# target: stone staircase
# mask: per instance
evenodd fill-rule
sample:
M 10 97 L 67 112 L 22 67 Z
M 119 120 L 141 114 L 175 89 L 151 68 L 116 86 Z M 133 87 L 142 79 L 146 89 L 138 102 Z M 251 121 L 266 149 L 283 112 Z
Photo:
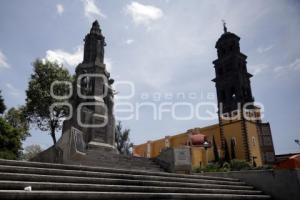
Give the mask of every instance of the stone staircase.
M 133 170 L 137 170 L 154 171 L 159 172 L 163 171 L 158 164 L 157 164 L 152 160 L 147 158 L 141 157 L 128 156 L 114 153 L 115 152 L 105 151 L 100 151 L 97 149 L 88 149 L 86 155 L 81 158 L 82 159 L 76 160 L 71 160 L 64 164 L 80 165 L 93 166 L 99 166 L 109 168 L 116 168 Z
M 138 200 L 149 199 L 156 200 L 179 199 L 244 199 L 271 199 L 270 196 L 266 195 L 250 186 L 236 179 L 226 178 L 212 177 L 201 175 L 185 175 L 159 172 L 111 168 L 58 164 L 5 160 L 0 160 L 0 199 L 41 199 L 45 200 L 50 199 L 89 199 L 108 200 L 123 199 Z M 24 187 L 32 186 L 32 191 L 24 191 Z

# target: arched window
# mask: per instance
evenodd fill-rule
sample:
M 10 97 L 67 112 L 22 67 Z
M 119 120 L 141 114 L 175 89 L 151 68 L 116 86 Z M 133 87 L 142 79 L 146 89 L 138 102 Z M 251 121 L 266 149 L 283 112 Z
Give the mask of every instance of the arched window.
M 252 142 L 253 146 L 256 146 L 256 140 L 254 136 L 252 138 Z
M 231 139 L 234 146 L 236 146 L 237 142 L 236 137 L 232 137 Z

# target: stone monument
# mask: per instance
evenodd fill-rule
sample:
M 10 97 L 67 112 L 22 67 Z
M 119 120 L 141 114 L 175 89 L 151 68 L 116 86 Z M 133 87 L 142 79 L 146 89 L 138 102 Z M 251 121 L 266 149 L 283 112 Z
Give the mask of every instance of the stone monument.
M 77 134 L 82 134 L 83 142 L 90 147 L 95 147 L 113 150 L 115 149 L 115 141 L 114 137 L 115 133 L 115 120 L 113 112 L 113 107 L 114 103 L 113 96 L 113 90 L 111 86 L 113 84 L 114 80 L 110 78 L 110 73 L 106 70 L 106 66 L 104 63 L 104 54 L 105 38 L 102 34 L 99 24 L 96 20 L 92 26 L 90 33 L 86 35 L 85 40 L 83 62 L 76 67 L 76 76 L 73 88 L 76 88 L 73 93 L 72 102 L 72 107 L 75 109 L 71 119 L 64 122 L 63 131 L 63 135 L 73 130 L 76 130 Z
M 108 72 L 104 63 L 104 48 L 106 45 L 105 38 L 102 34 L 98 21 L 95 21 L 92 26 L 89 33 L 85 36 L 84 43 L 84 49 L 83 62 L 76 67 L 75 79 L 73 83 L 73 91 L 69 104 L 71 104 L 72 110 L 70 119 L 64 121 L 63 125 L 62 136 L 56 144 L 43 152 L 33 159 L 35 161 L 69 163 L 74 161 L 83 159 L 86 155 L 87 150 L 95 149 L 98 151 L 103 151 L 117 154 L 118 152 L 115 146 L 115 120 L 113 112 L 114 101 L 113 98 L 114 95 L 112 87 L 114 80 L 110 78 L 110 73 Z

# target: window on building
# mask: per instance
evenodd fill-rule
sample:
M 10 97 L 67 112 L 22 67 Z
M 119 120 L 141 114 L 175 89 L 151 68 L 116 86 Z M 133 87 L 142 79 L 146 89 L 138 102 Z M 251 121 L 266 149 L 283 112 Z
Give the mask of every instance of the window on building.
M 264 146 L 271 146 L 272 145 L 272 141 L 270 136 L 264 136 L 263 138 L 263 142 Z
M 253 146 L 256 146 L 256 138 L 254 137 L 252 137 L 252 142 Z
M 234 146 L 236 146 L 237 142 L 236 137 L 232 137 L 232 139 L 231 139 Z

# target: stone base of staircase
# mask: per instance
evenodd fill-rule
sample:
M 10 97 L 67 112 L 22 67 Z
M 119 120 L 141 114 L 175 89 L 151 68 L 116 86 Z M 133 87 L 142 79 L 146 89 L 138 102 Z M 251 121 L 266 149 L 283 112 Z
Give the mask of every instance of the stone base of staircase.
M 164 171 L 159 165 L 152 160 L 147 158 L 131 156 L 132 155 L 122 155 L 117 153 L 113 151 L 103 149 L 95 148 L 88 148 L 84 154 L 80 154 L 76 153 L 71 157 L 69 156 L 65 159 L 64 155 L 67 151 L 60 151 L 60 148 L 53 146 L 48 149 L 42 152 L 35 157 L 32 161 L 36 162 L 55 163 L 76 165 L 97 166 L 101 167 L 114 168 L 119 168 L 135 170 L 158 171 Z
M 158 164 L 157 164 L 151 159 L 132 156 L 128 156 L 119 154 L 115 148 L 111 145 L 98 142 L 92 141 L 87 144 L 82 139 L 80 140 L 72 134 L 69 127 L 69 129 L 64 130 L 64 133 L 57 143 L 40 153 L 31 160 L 37 162 L 69 164 L 78 165 L 97 166 L 111 168 L 119 168 L 135 170 L 158 171 L 156 172 L 163 171 Z M 80 143 L 82 148 L 77 148 L 79 147 L 75 144 Z
M 142 157 L 138 157 L 127 155 L 115 154 L 117 153 L 106 151 L 108 152 L 102 151 L 97 150 L 99 149 L 88 149 L 86 155 L 81 157 L 80 159 L 74 160 L 70 160 L 63 163 L 68 164 L 77 165 L 94 166 L 112 168 L 125 169 L 134 170 L 157 171 L 155 172 L 165 171 L 157 164 L 156 164 L 154 160 Z
M 108 199 L 112 200 L 117 199 L 135 199 L 137 200 L 150 199 L 160 200 L 165 199 L 271 199 L 270 195 L 266 195 L 243 182 L 237 179 L 214 177 L 199 175 L 191 175 L 175 174 L 163 172 L 110 168 L 47 163 L 3 160 L 0 159 L 0 199 L 97 199 L 101 200 Z M 32 187 L 32 191 L 24 191 L 24 187 Z

